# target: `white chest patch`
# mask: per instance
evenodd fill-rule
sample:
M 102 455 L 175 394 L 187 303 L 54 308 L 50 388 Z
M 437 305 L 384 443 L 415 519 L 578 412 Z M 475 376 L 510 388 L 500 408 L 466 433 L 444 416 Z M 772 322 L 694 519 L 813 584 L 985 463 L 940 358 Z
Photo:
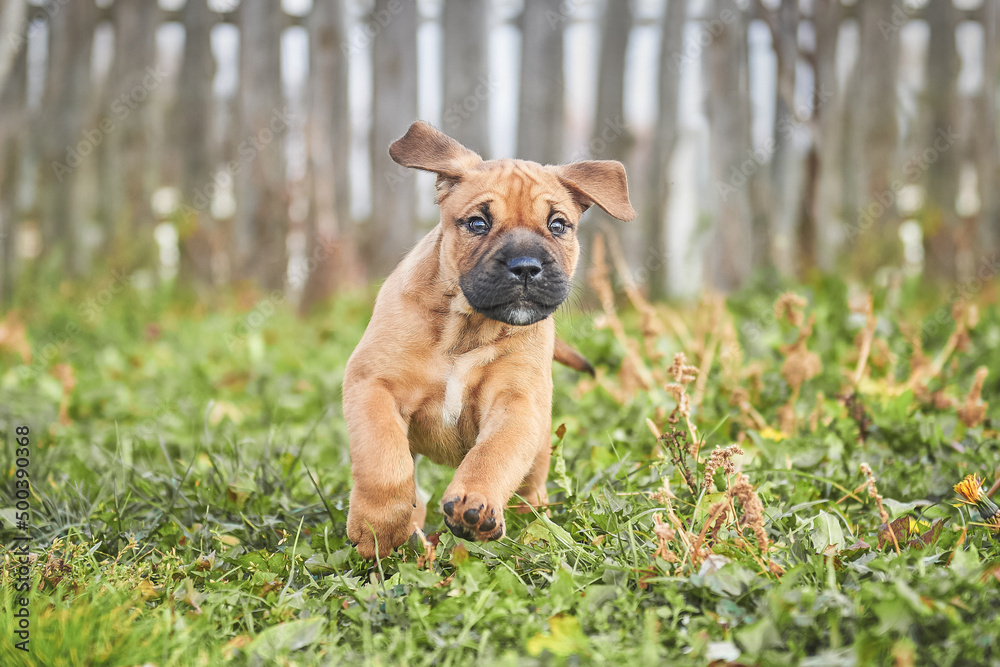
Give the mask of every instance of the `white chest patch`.
M 446 387 L 445 396 L 442 409 L 442 421 L 445 426 L 454 427 L 457 423 L 463 409 L 464 379 L 456 366 L 449 376 L 446 383 Z
M 497 358 L 498 350 L 491 344 L 456 357 L 452 368 L 446 380 L 445 395 L 442 408 L 442 421 L 444 426 L 453 427 L 457 425 L 464 406 L 464 397 L 469 374 L 474 368 L 488 364 Z

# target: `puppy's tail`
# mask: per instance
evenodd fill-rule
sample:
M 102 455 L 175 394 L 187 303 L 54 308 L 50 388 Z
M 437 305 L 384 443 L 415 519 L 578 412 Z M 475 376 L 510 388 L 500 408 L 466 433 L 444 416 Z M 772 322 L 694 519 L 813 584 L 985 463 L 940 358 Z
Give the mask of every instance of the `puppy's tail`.
M 578 371 L 587 373 L 593 377 L 595 374 L 595 370 L 588 360 L 580 353 L 563 340 L 556 338 L 554 352 L 554 360 L 568 367 Z

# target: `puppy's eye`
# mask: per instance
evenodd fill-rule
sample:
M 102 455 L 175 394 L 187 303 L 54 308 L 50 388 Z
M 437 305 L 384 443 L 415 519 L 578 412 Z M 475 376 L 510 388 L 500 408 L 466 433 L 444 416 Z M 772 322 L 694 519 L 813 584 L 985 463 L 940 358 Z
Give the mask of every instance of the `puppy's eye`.
M 472 233 L 476 235 L 484 235 L 490 231 L 490 225 L 488 221 L 481 217 L 474 217 L 467 220 L 464 224 L 467 229 Z
M 548 222 L 548 228 L 554 236 L 560 236 L 566 233 L 569 227 L 565 220 L 558 218 L 554 218 Z

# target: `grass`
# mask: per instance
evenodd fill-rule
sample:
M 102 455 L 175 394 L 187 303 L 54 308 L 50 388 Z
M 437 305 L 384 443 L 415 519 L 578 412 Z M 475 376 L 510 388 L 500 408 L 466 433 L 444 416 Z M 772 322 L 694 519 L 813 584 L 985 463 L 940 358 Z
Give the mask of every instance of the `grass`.
M 982 400 L 1000 405 L 1000 320 L 993 285 L 976 295 L 979 322 L 971 322 L 961 300 L 928 298 L 918 284 L 874 293 L 874 319 L 848 309 L 848 286 L 829 279 L 792 289 L 805 299 L 801 320 L 773 317 L 777 286 L 760 284 L 723 302 L 708 298 L 698 306 L 559 313 L 559 331 L 599 366 L 597 381 L 557 366 L 552 465 L 548 513 L 507 515 L 508 537 L 489 545 L 461 542 L 445 531 L 436 506 L 452 472 L 424 462 L 417 474 L 434 496 L 428 522 L 435 559 L 415 537 L 394 556 L 373 564 L 358 557 L 344 535 L 350 477 L 347 436 L 339 405 L 343 367 L 368 318 L 371 294 L 346 296 L 304 323 L 265 295 L 239 294 L 206 306 L 165 291 L 70 284 L 22 296 L 23 306 L 0 324 L 1 542 L 13 545 L 16 502 L 14 428 L 30 426 L 32 569 L 30 653 L 14 649 L 14 555 L 4 547 L 0 592 L 0 662 L 4 665 L 343 665 L 564 664 L 959 665 L 1000 664 L 1000 543 L 975 508 L 957 504 L 952 487 L 973 472 L 993 483 L 1000 468 L 996 410 L 969 426 L 958 417 L 978 367 L 988 367 Z M 705 486 L 705 464 L 716 447 L 740 442 L 739 472 L 720 467 Z M 669 390 L 668 368 L 679 351 L 705 377 Z M 698 455 L 656 439 L 650 429 L 693 433 Z M 860 464 L 870 465 L 891 529 L 883 521 Z M 867 330 L 871 349 L 854 383 Z M 810 316 L 816 316 L 810 335 L 794 346 Z M 955 334 L 954 304 L 968 331 Z M 691 400 L 690 426 L 676 404 Z

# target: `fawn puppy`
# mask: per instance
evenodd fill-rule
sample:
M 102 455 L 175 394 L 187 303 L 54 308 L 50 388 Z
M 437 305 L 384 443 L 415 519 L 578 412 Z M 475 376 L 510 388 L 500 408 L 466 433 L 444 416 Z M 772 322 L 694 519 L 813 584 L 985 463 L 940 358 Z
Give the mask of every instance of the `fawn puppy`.
M 550 454 L 553 358 L 580 369 L 589 367 L 584 359 L 556 338 L 552 313 L 568 297 L 579 254 L 577 226 L 583 213 L 594 204 L 620 220 L 633 220 L 624 167 L 617 161 L 585 161 L 553 167 L 516 159 L 486 160 L 424 122 L 416 122 L 388 151 L 397 164 L 437 173 L 436 189 L 441 222 L 410 251 L 381 287 L 368 328 L 347 364 L 343 389 L 343 409 L 349 432 L 353 484 L 346 532 L 365 558 L 385 557 L 423 523 L 427 508 L 415 489 L 413 457 L 419 454 L 457 469 L 440 505 L 449 529 L 460 538 L 482 541 L 499 539 L 505 534 L 504 507 L 515 491 L 533 505 L 545 503 Z

